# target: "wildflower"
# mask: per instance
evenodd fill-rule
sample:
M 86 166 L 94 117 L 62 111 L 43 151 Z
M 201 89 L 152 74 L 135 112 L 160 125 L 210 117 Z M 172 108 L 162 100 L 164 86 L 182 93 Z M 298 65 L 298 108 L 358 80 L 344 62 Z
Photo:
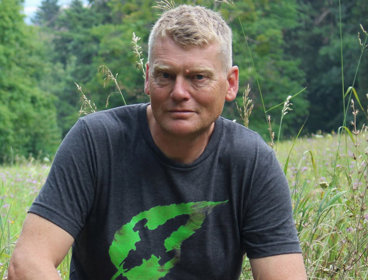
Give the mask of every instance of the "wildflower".
M 349 227 L 345 230 L 350 233 L 351 232 L 353 232 L 353 228 L 351 227 Z
M 358 189 L 362 184 L 361 182 L 354 182 L 353 185 L 352 189 L 354 190 L 354 191 Z

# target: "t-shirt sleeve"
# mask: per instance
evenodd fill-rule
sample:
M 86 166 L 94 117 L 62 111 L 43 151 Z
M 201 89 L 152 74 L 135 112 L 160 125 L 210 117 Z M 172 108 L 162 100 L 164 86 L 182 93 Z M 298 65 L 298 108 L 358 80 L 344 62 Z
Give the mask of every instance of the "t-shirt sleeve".
M 73 127 L 66 136 L 58 149 L 47 179 L 39 194 L 29 210 L 30 213 L 36 214 L 52 222 L 68 232 L 75 238 L 78 234 L 85 223 L 94 198 L 95 181 L 96 167 L 95 163 L 94 144 L 88 132 L 88 129 L 82 118 Z
M 301 251 L 293 217 L 291 203 L 290 192 L 286 178 L 272 149 L 265 147 L 258 147 L 254 168 L 249 180 L 250 188 L 246 202 L 245 212 L 242 229 L 242 235 L 243 245 L 249 258 L 257 258 L 290 253 L 300 253 Z

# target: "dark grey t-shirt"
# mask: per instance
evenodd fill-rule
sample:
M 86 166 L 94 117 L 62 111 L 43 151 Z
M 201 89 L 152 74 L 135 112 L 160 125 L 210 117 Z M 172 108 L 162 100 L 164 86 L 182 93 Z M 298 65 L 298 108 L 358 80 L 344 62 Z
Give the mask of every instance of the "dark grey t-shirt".
M 75 238 L 71 267 L 71 279 L 176 279 L 239 279 L 244 252 L 250 259 L 280 254 L 301 252 L 292 216 L 290 196 L 287 182 L 273 152 L 256 133 L 240 125 L 220 117 L 216 122 L 214 132 L 203 154 L 193 164 L 181 164 L 168 159 L 155 145 L 150 134 L 146 117 L 146 104 L 138 104 L 96 113 L 81 118 L 67 135 L 57 153 L 47 180 L 39 195 L 29 210 L 51 221 L 68 232 Z

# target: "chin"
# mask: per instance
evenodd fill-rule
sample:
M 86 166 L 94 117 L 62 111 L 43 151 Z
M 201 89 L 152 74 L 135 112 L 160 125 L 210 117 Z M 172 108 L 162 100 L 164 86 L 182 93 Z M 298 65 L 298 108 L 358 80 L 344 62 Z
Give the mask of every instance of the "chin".
M 212 126 L 211 125 L 203 127 L 196 126 L 195 124 L 186 124 L 180 123 L 182 124 L 172 124 L 164 126 L 163 129 L 164 130 L 169 134 L 173 136 L 185 137 L 188 136 L 198 136 L 207 132 L 211 130 Z
M 194 129 L 193 129 L 186 127 L 170 127 L 165 129 L 164 129 L 167 133 L 172 135 L 175 136 L 179 136 L 183 137 L 199 133 Z

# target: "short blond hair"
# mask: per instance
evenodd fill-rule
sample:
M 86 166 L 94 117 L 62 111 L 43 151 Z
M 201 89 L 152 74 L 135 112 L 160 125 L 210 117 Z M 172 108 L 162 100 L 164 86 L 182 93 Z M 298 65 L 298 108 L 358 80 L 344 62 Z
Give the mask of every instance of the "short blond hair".
M 200 6 L 181 5 L 165 12 L 161 16 L 152 28 L 149 38 L 148 47 L 148 60 L 151 65 L 152 63 L 152 51 L 157 39 L 168 37 L 174 41 L 177 44 L 183 47 L 191 46 L 204 47 L 213 43 L 218 43 L 223 57 L 223 62 L 225 70 L 228 71 L 232 65 L 232 33 L 230 28 L 223 19 L 219 13 Z

